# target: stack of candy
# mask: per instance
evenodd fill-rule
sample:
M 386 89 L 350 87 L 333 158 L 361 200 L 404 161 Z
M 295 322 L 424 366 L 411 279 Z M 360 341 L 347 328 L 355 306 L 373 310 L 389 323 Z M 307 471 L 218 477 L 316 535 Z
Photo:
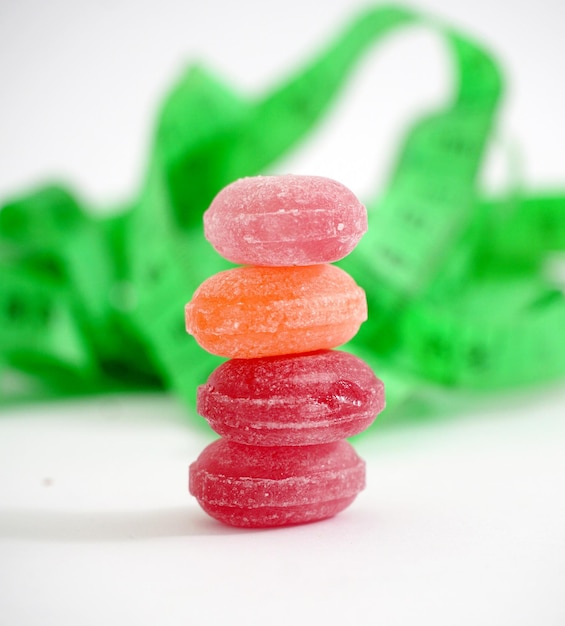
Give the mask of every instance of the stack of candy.
M 352 339 L 367 316 L 365 293 L 346 272 L 331 263 L 349 255 L 367 229 L 366 209 L 347 187 L 324 177 L 287 175 L 243 178 L 222 189 L 204 215 L 205 235 L 219 253 L 233 263 L 244 265 L 218 273 L 201 284 L 185 308 L 187 330 L 205 350 L 227 358 L 198 390 L 197 409 L 221 438 L 208 446 L 190 467 L 189 488 L 207 514 L 229 525 L 244 527 L 267 527 L 304 523 L 331 517 L 349 505 L 365 485 L 365 465 L 345 438 L 364 431 L 384 407 L 384 386 L 367 364 L 354 355 L 333 349 Z

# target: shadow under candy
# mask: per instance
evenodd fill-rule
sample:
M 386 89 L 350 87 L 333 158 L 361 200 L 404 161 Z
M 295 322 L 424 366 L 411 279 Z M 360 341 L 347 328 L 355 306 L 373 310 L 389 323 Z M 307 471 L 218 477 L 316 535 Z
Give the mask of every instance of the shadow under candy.
M 203 514 L 200 510 L 176 507 L 149 510 L 129 511 L 104 511 L 38 510 L 30 508 L 17 508 L 0 510 L 0 539 L 12 539 L 26 541 L 51 542 L 78 542 L 76 543 L 139 541 L 163 538 L 178 537 L 228 535 L 249 531 L 225 526 Z

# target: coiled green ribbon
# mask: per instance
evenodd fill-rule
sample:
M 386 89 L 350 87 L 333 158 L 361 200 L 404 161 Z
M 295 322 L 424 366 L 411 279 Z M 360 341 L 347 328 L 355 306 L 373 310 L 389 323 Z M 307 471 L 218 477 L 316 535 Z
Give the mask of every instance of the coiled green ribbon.
M 315 60 L 271 92 L 255 100 L 241 95 L 200 66 L 191 67 L 164 100 L 142 190 L 129 206 L 107 217 L 93 215 L 64 184 L 41 188 L 6 203 L 0 211 L 0 404 L 73 394 L 129 389 L 171 388 L 192 410 L 196 388 L 221 360 L 202 351 L 184 331 L 183 306 L 203 279 L 231 265 L 219 257 L 205 240 L 200 217 L 218 190 L 239 177 L 259 174 L 304 139 L 343 90 L 353 69 L 369 49 L 403 27 L 423 23 L 441 34 L 452 57 L 455 92 L 445 107 L 416 121 L 403 138 L 389 183 L 381 197 L 368 201 L 370 229 L 359 247 L 340 264 L 366 289 L 371 317 L 348 347 L 369 362 L 389 387 L 389 405 L 398 404 L 405 395 L 428 383 L 456 389 L 492 390 L 542 382 L 565 376 L 565 295 L 546 272 L 552 253 L 565 250 L 565 195 L 484 198 L 476 180 L 496 118 L 502 91 L 501 73 L 490 55 L 471 39 L 404 8 L 378 7 L 360 14 Z

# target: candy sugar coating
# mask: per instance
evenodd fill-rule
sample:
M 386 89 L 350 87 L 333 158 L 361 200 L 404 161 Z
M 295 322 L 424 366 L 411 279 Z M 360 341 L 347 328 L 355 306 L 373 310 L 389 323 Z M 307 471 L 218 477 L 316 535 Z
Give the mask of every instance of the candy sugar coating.
M 271 446 L 297 446 L 331 442 L 355 435 L 368 428 L 385 405 L 384 386 L 367 364 L 352 354 L 335 350 L 328 350 L 312 353 L 252 359 L 232 359 L 219 366 L 210 376 L 206 384 L 199 386 L 197 398 L 197 410 L 220 436 L 244 444 Z
M 205 511 L 213 517 L 229 525 L 241 527 L 273 527 L 310 522 L 333 516 L 348 506 L 365 486 L 365 464 L 347 441 L 309 446 L 287 447 L 271 447 L 243 445 L 223 439 L 219 439 L 207 447 L 189 468 L 189 490 Z
M 285 266 L 329 263 L 341 259 L 351 252 L 367 229 L 367 213 L 365 208 L 352 192 L 339 182 L 320 176 L 283 175 L 279 176 L 259 176 L 240 179 L 229 185 L 219 192 L 204 215 L 205 235 L 219 254 L 234 263 L 246 265 Z
M 345 271 L 333 265 L 325 264 L 303 267 L 240 267 L 220 272 L 203 282 L 185 308 L 186 329 L 204 349 L 213 354 L 231 358 L 249 358 L 306 352 L 337 347 L 353 337 L 367 317 L 367 307 L 365 293 Z

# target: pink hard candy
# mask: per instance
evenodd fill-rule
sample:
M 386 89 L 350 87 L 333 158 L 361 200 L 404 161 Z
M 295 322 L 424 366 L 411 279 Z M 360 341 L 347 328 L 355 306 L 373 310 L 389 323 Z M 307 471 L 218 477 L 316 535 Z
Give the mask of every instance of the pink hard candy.
M 352 354 L 335 350 L 327 350 L 311 353 L 252 359 L 233 359 L 222 364 L 211 374 L 207 382 L 198 388 L 197 409 L 219 435 L 244 444 L 271 446 L 297 446 L 331 442 L 355 435 L 368 428 L 385 405 L 384 386 L 367 364 Z
M 282 175 L 241 178 L 219 192 L 204 215 L 205 235 L 219 254 L 233 263 L 248 265 L 285 266 L 330 263 L 343 258 L 351 252 L 367 229 L 367 213 L 365 208 L 352 192 L 338 181 L 319 176 Z
M 309 446 L 289 447 L 271 447 L 242 445 L 222 438 L 207 447 L 189 468 L 189 490 L 208 514 L 226 524 L 241 527 L 269 527 L 305 523 L 331 517 L 348 506 L 365 486 L 365 464 L 347 441 Z

